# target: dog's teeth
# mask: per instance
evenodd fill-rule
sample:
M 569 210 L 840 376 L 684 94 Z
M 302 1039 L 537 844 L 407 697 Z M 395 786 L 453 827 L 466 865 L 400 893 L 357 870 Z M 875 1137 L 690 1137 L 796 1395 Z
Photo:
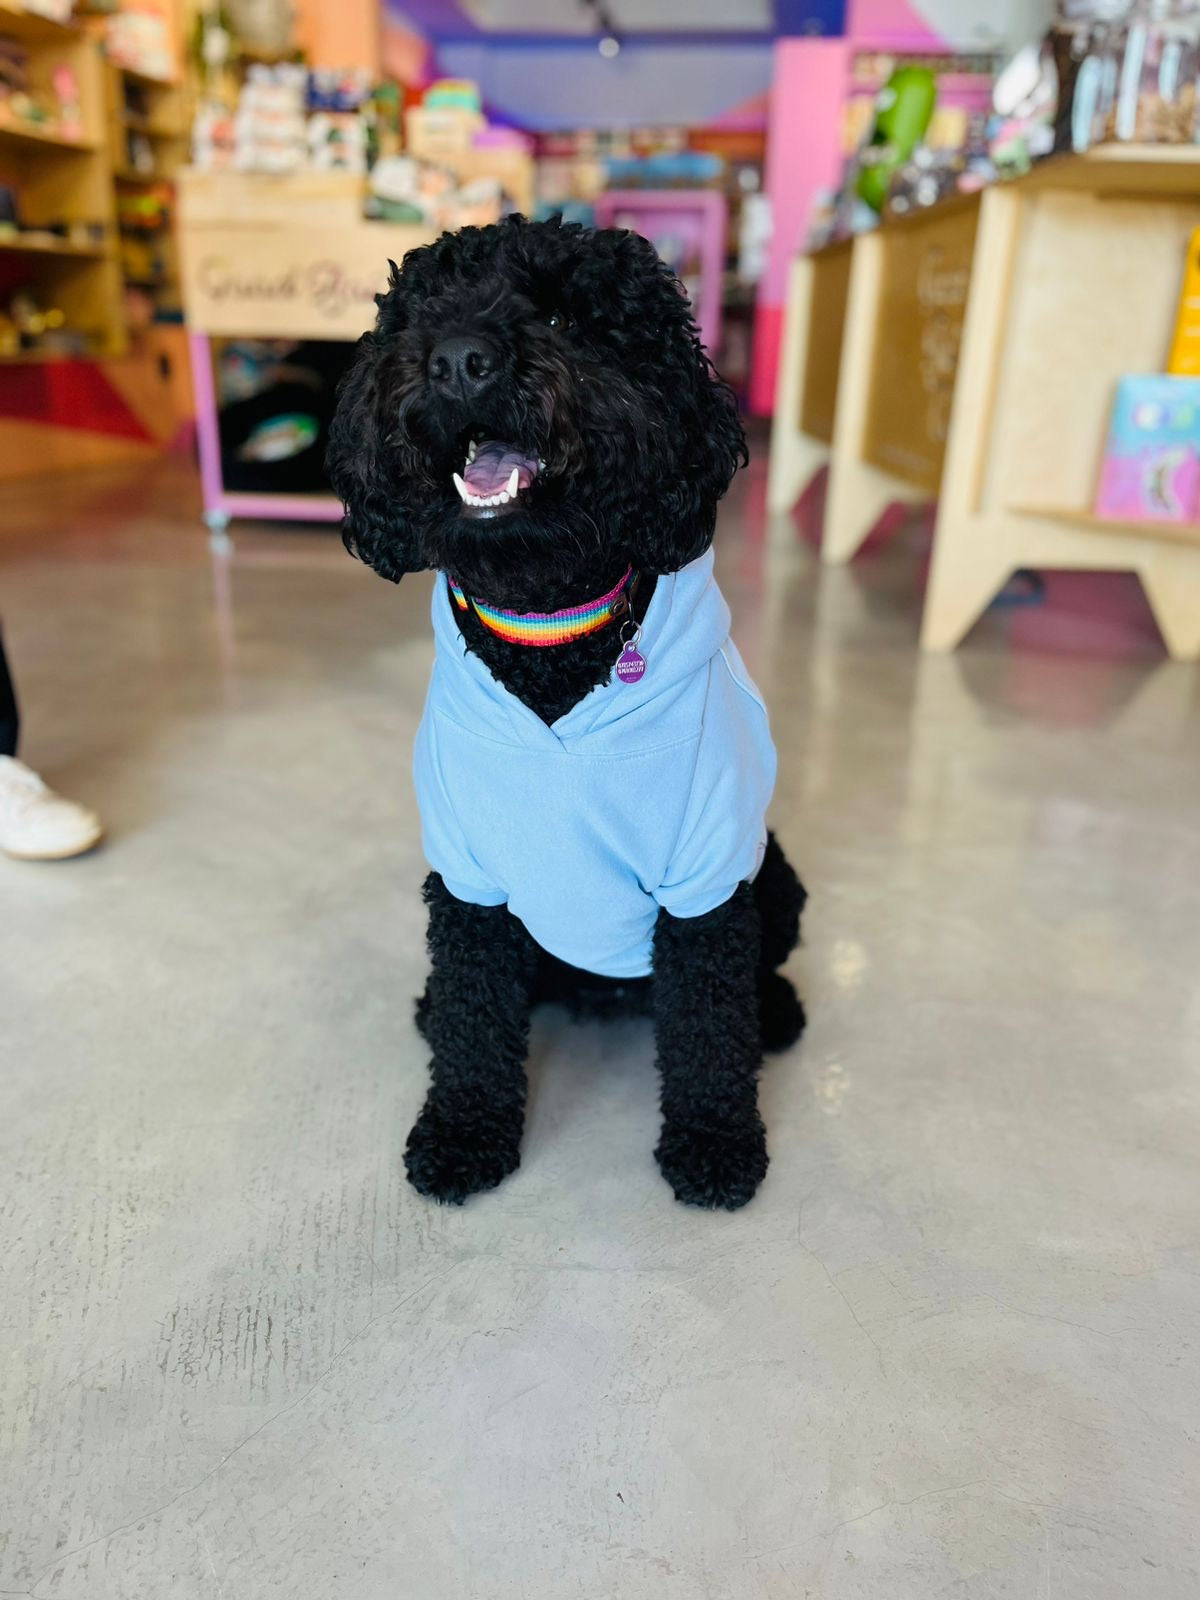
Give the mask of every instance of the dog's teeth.
M 503 491 L 496 497 L 499 504 L 508 504 L 512 496 L 507 491 Z
M 519 484 L 519 472 L 518 468 L 514 466 L 512 470 L 506 486 L 506 491 L 508 498 L 517 495 Z
M 471 441 L 468 448 L 467 459 L 468 464 L 474 461 L 477 453 L 477 447 L 474 441 Z
M 546 461 L 542 458 L 538 458 L 538 464 L 539 470 L 545 470 L 546 466 Z
M 463 501 L 470 503 L 472 496 L 464 480 L 460 474 L 456 473 L 453 476 L 453 481 L 457 491 Z

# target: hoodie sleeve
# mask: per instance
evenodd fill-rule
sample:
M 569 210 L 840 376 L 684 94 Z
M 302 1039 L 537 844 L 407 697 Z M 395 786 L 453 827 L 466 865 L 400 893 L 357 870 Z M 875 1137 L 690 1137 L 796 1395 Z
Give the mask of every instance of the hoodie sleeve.
M 488 906 L 503 904 L 508 900 L 507 893 L 492 881 L 473 854 L 465 831 L 460 823 L 439 751 L 437 714 L 432 705 L 427 704 L 414 747 L 413 775 L 422 826 L 423 851 L 430 867 L 440 875 L 451 894 L 467 903 Z
M 765 708 L 732 643 L 712 659 L 702 735 L 684 819 L 664 880 L 653 896 L 661 907 L 677 917 L 697 917 L 725 903 L 742 881 L 752 881 L 760 866 L 766 842 L 766 812 L 774 788 L 776 759 Z

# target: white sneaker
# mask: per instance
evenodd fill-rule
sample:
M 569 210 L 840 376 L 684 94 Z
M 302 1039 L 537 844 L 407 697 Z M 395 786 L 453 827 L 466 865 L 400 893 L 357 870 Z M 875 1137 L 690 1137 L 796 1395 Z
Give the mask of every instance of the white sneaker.
M 98 817 L 90 811 L 55 794 L 36 773 L 14 758 L 0 755 L 0 850 L 17 859 L 50 860 L 72 857 L 92 848 L 102 838 L 103 828 Z

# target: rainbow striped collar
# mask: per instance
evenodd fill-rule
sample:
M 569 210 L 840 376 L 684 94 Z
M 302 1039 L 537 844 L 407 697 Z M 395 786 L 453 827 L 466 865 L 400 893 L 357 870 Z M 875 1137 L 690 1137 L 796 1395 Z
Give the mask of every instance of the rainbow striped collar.
M 473 611 L 485 628 L 508 643 L 540 647 L 570 643 L 603 628 L 616 618 L 628 614 L 632 589 L 637 581 L 630 566 L 618 583 L 609 593 L 594 601 L 549 613 L 521 612 L 505 610 L 468 597 L 452 577 L 446 576 L 450 591 L 460 612 Z

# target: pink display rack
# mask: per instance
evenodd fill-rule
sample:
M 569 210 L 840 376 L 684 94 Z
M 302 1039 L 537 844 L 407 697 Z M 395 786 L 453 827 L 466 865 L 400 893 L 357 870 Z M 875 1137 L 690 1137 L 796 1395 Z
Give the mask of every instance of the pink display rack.
M 594 201 L 597 227 L 628 227 L 654 242 L 667 236 L 680 240 L 685 250 L 697 254 L 700 265 L 700 285 L 693 304 L 701 341 L 715 361 L 719 349 L 722 329 L 722 283 L 725 261 L 728 214 L 725 196 L 712 190 L 622 190 L 605 192 Z
M 191 331 L 189 341 L 204 519 L 216 541 L 225 538 L 229 522 L 236 517 L 273 520 L 339 522 L 344 512 L 340 503 L 334 496 L 313 494 L 291 495 L 226 491 L 222 477 L 219 429 L 210 339 L 206 333 Z

